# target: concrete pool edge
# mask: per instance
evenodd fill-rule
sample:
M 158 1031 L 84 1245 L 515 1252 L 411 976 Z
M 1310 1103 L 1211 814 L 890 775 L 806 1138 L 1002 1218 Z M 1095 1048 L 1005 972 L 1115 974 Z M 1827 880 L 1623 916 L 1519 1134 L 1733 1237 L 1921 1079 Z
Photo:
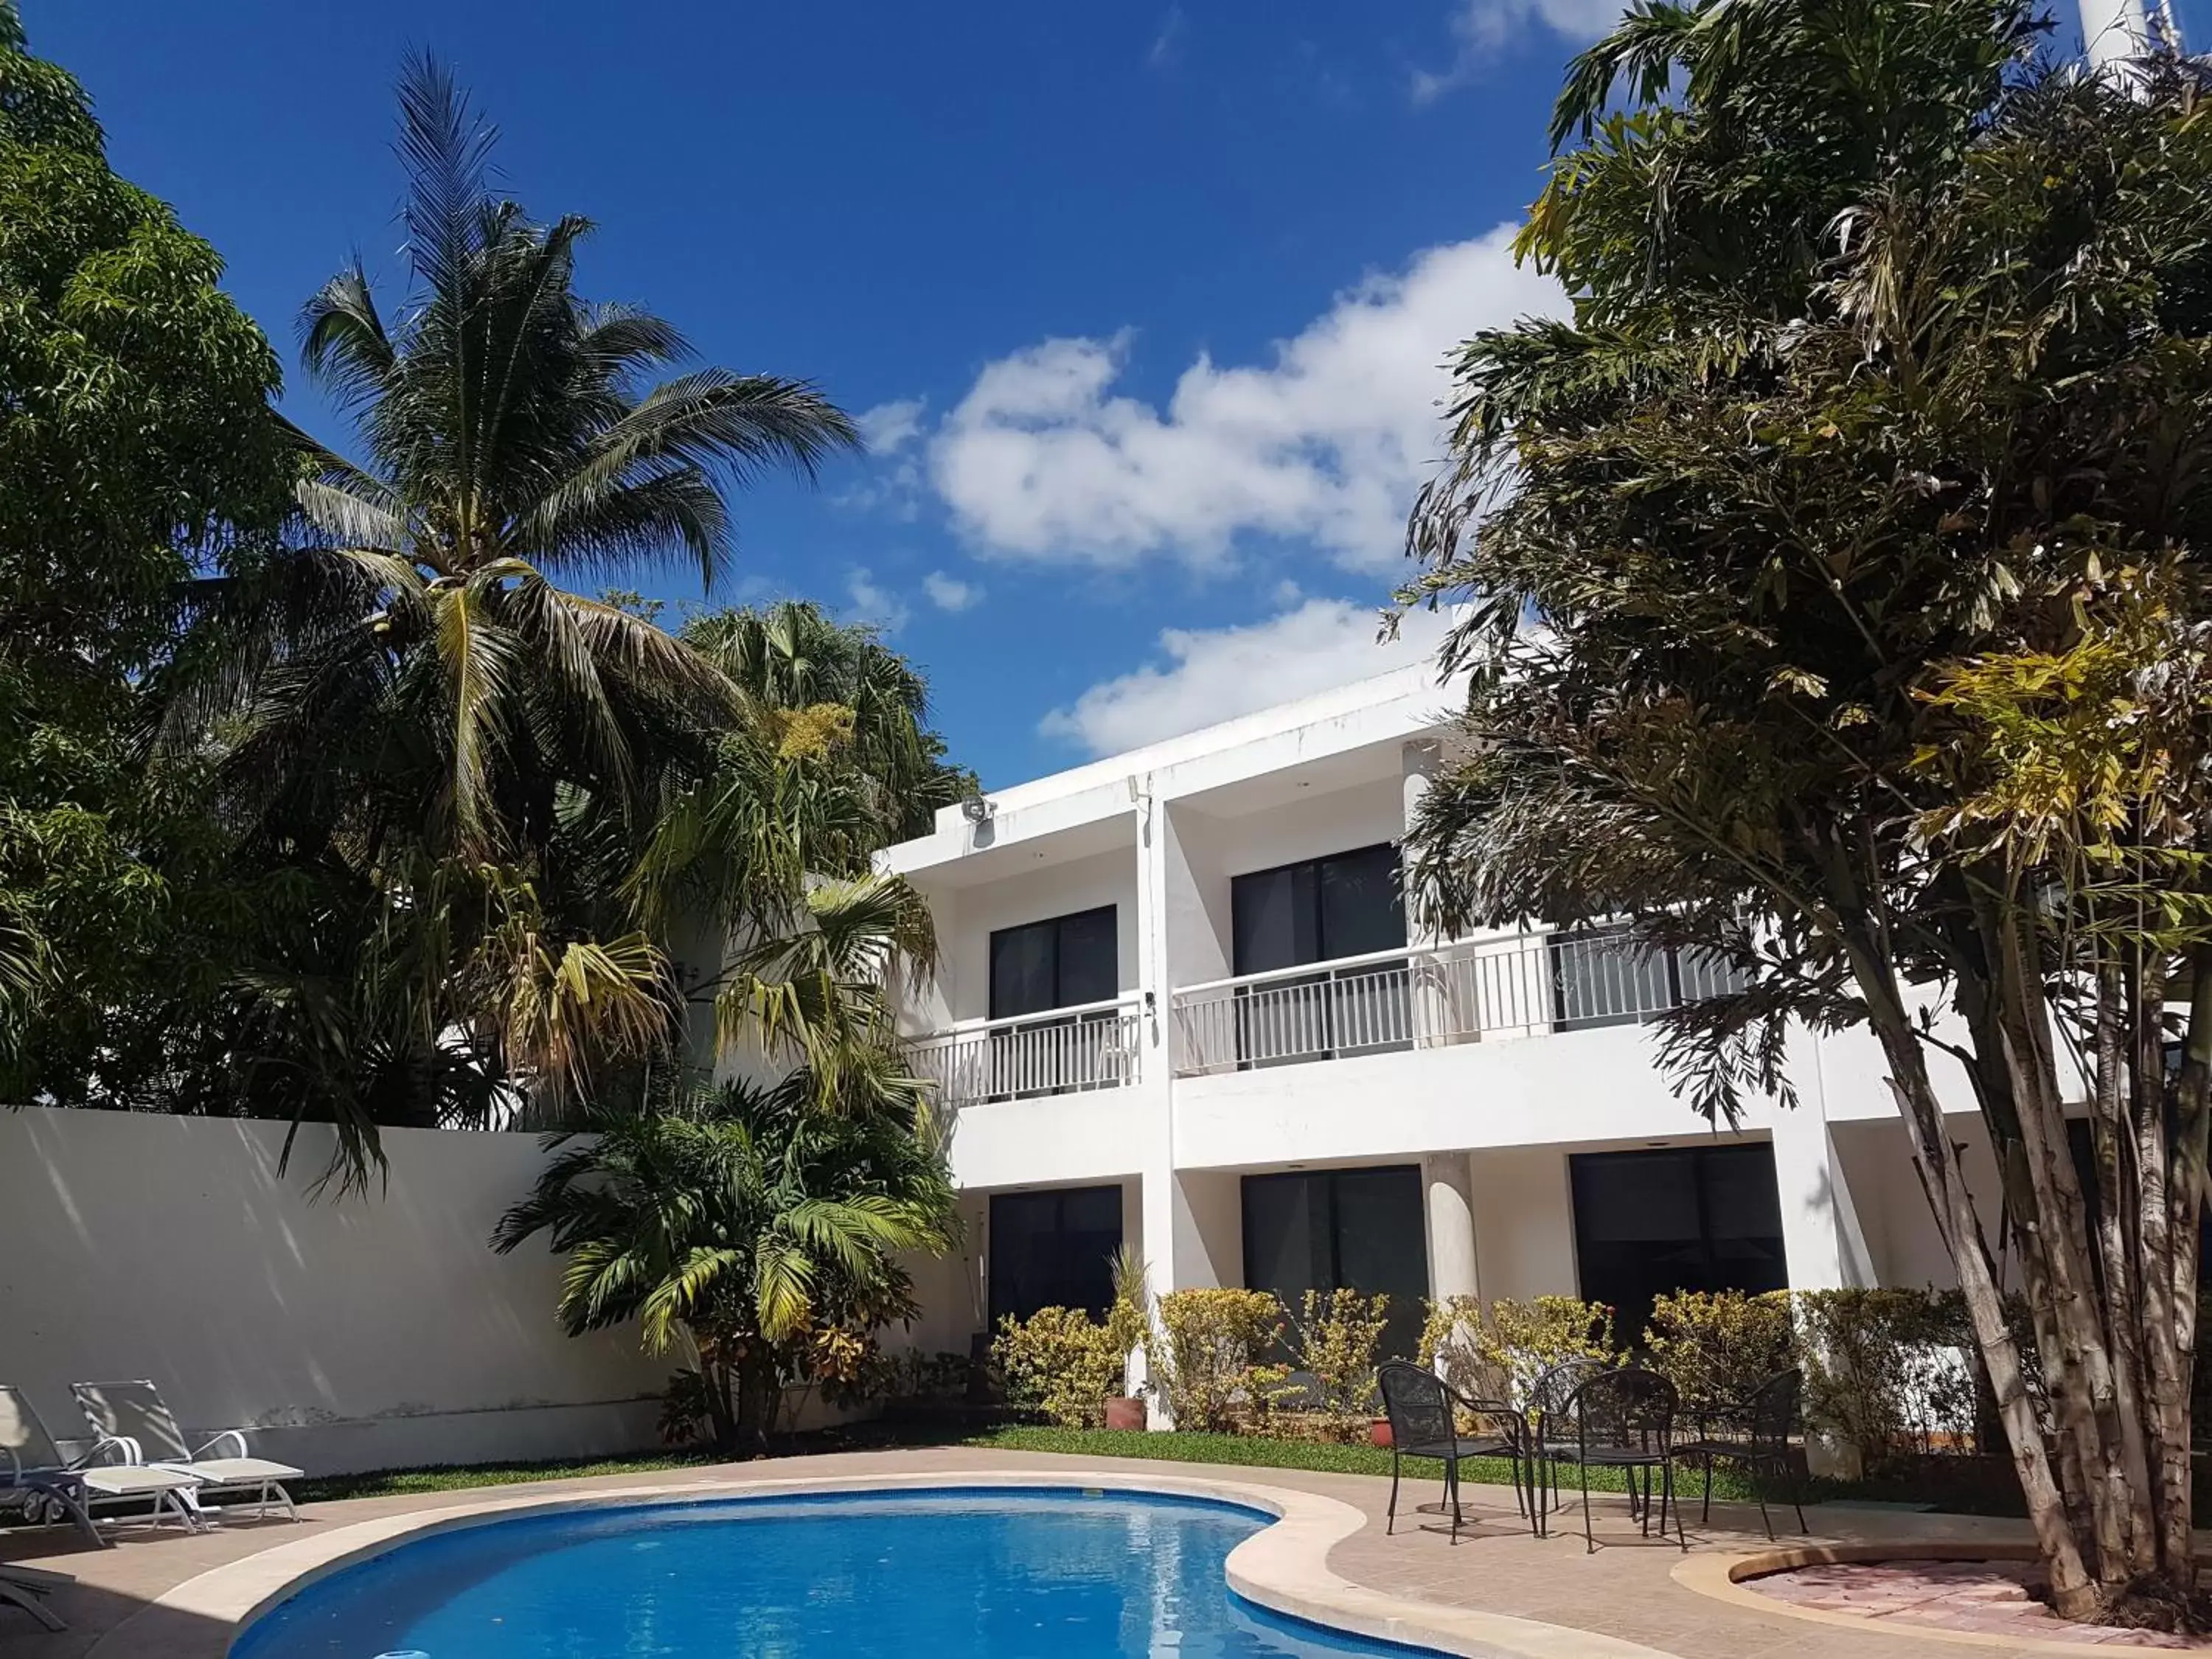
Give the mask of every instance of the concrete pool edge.
M 717 1498 L 979 1488 L 1097 1490 L 1212 1500 L 1243 1505 L 1274 1518 L 1230 1553 L 1225 1572 L 1231 1589 L 1263 1608 L 1350 1634 L 1434 1650 L 1470 1659 L 1674 1659 L 1655 1649 L 1592 1632 L 1389 1595 L 1344 1579 L 1327 1565 L 1330 1551 L 1368 1524 L 1360 1510 L 1334 1498 L 1255 1482 L 1093 1468 L 1063 1471 L 984 1470 L 667 1483 L 555 1495 L 516 1492 L 477 1502 L 380 1516 L 257 1552 L 175 1584 L 95 1642 L 86 1659 L 222 1659 L 252 1619 L 327 1575 L 414 1539 L 526 1515 Z

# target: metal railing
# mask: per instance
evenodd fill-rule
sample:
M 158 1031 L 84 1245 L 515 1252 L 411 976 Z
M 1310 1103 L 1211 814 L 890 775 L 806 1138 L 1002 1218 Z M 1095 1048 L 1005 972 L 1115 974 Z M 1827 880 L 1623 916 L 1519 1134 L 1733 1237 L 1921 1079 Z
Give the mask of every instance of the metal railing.
M 966 1022 L 915 1040 L 908 1045 L 916 1074 L 936 1084 L 946 1106 L 1127 1086 L 1138 1081 L 1141 1040 L 1138 998 L 1133 996 L 1009 1018 Z
M 1646 951 L 1632 944 L 1625 929 L 1526 935 L 1377 953 L 1224 980 L 1177 990 L 1173 997 L 1174 1070 L 1186 1076 L 1475 1041 L 1641 1022 L 1681 1003 L 1729 989 L 1734 978 L 1723 963 L 1694 952 Z

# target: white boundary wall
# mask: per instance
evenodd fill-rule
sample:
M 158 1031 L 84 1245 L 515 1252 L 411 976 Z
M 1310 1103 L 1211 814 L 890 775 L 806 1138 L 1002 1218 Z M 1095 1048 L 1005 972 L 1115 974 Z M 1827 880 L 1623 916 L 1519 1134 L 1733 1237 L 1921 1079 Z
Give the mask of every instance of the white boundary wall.
M 70 1382 L 149 1377 L 157 1381 L 189 1431 L 247 1425 L 257 1451 L 320 1474 L 404 1466 L 606 1455 L 653 1445 L 658 1392 L 679 1360 L 642 1356 L 634 1328 L 572 1340 L 553 1319 L 560 1264 L 541 1242 L 501 1258 L 486 1243 L 501 1212 L 528 1190 L 544 1161 L 535 1135 L 388 1129 L 382 1135 L 391 1174 L 384 1189 L 313 1200 L 308 1190 L 328 1154 L 328 1131 L 303 1127 L 289 1175 L 276 1174 L 284 1124 L 29 1108 L 0 1111 L 0 1381 L 21 1386 L 58 1437 L 82 1435 Z

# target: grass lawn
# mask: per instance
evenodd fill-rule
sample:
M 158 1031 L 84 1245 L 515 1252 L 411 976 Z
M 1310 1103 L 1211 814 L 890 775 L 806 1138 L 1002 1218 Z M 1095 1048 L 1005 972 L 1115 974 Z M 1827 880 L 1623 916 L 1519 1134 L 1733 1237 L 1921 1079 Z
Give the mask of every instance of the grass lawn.
M 1216 1466 L 1294 1469 L 1388 1476 L 1391 1455 L 1373 1446 L 1334 1444 L 1262 1437 L 1009 1426 L 937 1435 L 867 1424 L 851 1430 L 794 1437 L 779 1455 L 921 1445 L 957 1446 L 1063 1454 L 1090 1458 L 1140 1458 Z M 716 1461 L 709 1453 L 686 1450 L 616 1458 L 392 1470 L 316 1478 L 293 1484 L 294 1495 L 302 1503 L 432 1492 L 599 1475 L 642 1474 L 700 1467 Z M 1470 1460 L 1462 1471 L 1468 1480 L 1510 1484 L 1510 1467 L 1502 1460 Z M 1442 1466 L 1431 1460 L 1407 1459 L 1403 1471 L 1410 1480 L 1440 1480 Z M 1716 1478 L 1716 1496 L 1750 1497 L 1750 1490 L 1738 1475 L 1723 1468 Z M 1593 1471 L 1592 1490 L 1620 1491 L 1623 1480 L 1618 1471 Z

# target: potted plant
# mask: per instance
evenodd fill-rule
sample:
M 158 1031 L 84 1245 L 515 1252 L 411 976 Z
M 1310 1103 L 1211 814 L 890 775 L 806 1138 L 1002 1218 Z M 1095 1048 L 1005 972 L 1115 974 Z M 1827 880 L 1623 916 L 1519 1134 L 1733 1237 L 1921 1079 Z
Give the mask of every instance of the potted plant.
M 1145 1262 L 1127 1243 L 1116 1250 L 1112 1264 L 1113 1298 L 1106 1315 L 1105 1328 L 1109 1346 L 1124 1358 L 1123 1384 L 1127 1388 L 1126 1358 L 1146 1340 L 1149 1333 L 1147 1274 Z M 1141 1431 L 1148 1426 L 1146 1406 L 1141 1392 L 1109 1396 L 1103 1402 L 1103 1424 L 1108 1430 Z

